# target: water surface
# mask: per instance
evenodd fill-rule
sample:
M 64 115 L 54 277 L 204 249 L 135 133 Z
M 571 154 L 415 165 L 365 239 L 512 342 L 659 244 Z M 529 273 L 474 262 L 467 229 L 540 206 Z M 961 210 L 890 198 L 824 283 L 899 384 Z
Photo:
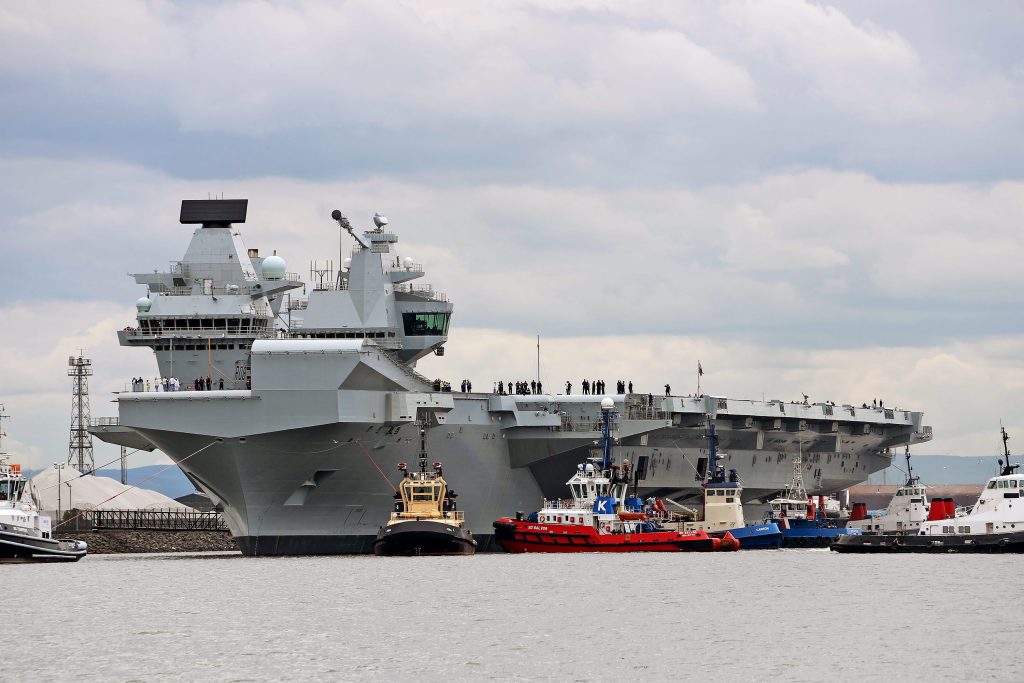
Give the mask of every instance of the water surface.
M 818 549 L 714 554 L 510 555 L 440 558 L 313 557 L 309 558 L 247 558 L 232 554 L 89 556 L 77 564 L 0 566 L 9 598 L 8 672 L 23 680 L 126 681 L 401 680 L 775 680 L 819 682 L 829 680 L 1024 680 L 1017 656 L 1024 600 L 1015 582 L 1024 558 L 1012 556 L 850 556 Z

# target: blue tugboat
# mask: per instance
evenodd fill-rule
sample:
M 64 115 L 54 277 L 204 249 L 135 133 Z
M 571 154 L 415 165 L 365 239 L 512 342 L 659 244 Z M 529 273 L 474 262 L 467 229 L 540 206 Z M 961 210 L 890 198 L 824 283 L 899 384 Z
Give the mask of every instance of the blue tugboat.
M 835 521 L 826 518 L 823 498 L 819 496 L 819 503 L 816 507 L 804 488 L 802 473 L 802 457 L 793 460 L 793 476 L 790 483 L 777 498 L 770 501 L 770 506 L 766 522 L 776 523 L 782 534 L 784 547 L 827 547 L 840 536 L 860 533 L 860 529 L 841 526 Z
M 720 455 L 718 451 L 718 437 L 714 423 L 709 416 L 705 435 L 708 441 L 708 476 L 702 487 L 703 514 L 700 521 L 685 523 L 686 530 L 703 530 L 712 535 L 723 535 L 727 532 L 740 542 L 740 549 L 779 549 L 783 542 L 783 535 L 778 525 L 772 521 L 756 525 L 747 525 L 744 518 L 741 499 L 743 487 L 735 470 L 730 470 L 727 477 L 725 467 L 720 464 Z

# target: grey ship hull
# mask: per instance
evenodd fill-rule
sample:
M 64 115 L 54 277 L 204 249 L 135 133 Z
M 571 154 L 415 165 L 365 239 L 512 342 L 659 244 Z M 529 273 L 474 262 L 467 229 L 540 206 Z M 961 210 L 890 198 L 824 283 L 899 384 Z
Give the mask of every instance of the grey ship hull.
M 425 392 L 399 386 L 403 370 L 393 359 L 362 342 L 305 340 L 258 342 L 253 351 L 253 390 L 122 394 L 119 428 L 95 433 L 115 443 L 121 435 L 144 439 L 171 457 L 197 486 L 222 505 L 228 524 L 244 553 L 258 555 L 370 552 L 377 532 L 392 509 L 397 462 L 414 462 L 418 450 L 415 421 L 427 423 L 427 449 L 432 459 L 441 460 L 481 551 L 490 550 L 494 519 L 540 508 L 543 498 L 565 497 L 565 482 L 597 441 L 600 396 L 506 396 Z M 835 491 L 860 481 L 891 462 L 884 448 L 930 438 L 917 413 L 847 410 L 845 417 L 825 414 L 832 407 L 672 397 L 656 399 L 651 407 L 643 396 L 616 396 L 615 461 L 630 460 L 639 474 L 638 494 L 670 497 L 684 503 L 699 494 L 695 474 L 702 451 L 705 414 L 716 417 L 727 469 L 735 469 L 744 482 L 747 499 L 772 497 L 790 481 L 793 457 L 801 452 L 809 469 L 806 478 L 810 493 Z
M 198 376 L 227 390 L 120 394 L 118 420 L 103 419 L 90 430 L 102 439 L 134 448 L 159 448 L 222 507 L 230 529 L 247 555 L 370 552 L 378 529 L 390 516 L 396 463 L 416 460 L 416 423 L 426 424 L 429 456 L 442 462 L 481 551 L 489 548 L 495 518 L 539 508 L 543 498 L 566 496 L 565 483 L 600 437 L 600 396 L 509 396 L 442 393 L 412 369 L 416 360 L 430 353 L 442 354 L 453 306 L 442 292 L 413 283 L 425 274 L 422 265 L 397 254 L 398 239 L 382 216 L 374 216 L 374 230 L 357 231 L 339 210 L 331 216 L 355 242 L 337 275 L 321 270 L 308 298 L 293 297 L 302 281 L 287 272 L 283 260 L 246 249 L 232 224 L 246 222 L 247 200 L 183 202 L 180 223 L 197 227 L 184 257 L 165 272 L 139 272 L 134 279 L 148 290 L 136 303 L 138 324 L 118 332 L 121 345 L 153 349 L 161 376 L 178 376 L 185 388 Z M 705 417 L 716 419 L 727 468 L 737 470 L 749 499 L 769 498 L 790 483 L 791 460 L 801 453 L 807 468 L 804 477 L 809 493 L 828 493 L 861 481 L 889 464 L 888 449 L 931 438 L 918 412 L 726 399 L 629 395 L 614 397 L 614 459 L 632 461 L 640 495 L 666 497 L 685 503 L 697 499 Z

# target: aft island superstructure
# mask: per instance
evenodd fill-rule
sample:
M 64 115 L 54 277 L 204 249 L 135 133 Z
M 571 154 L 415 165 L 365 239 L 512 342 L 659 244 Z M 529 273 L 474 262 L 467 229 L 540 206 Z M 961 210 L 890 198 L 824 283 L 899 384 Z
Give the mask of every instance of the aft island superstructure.
M 244 247 L 236 227 L 246 219 L 247 200 L 183 201 L 181 223 L 197 225 L 185 257 L 166 272 L 135 275 L 148 292 L 137 302 L 138 322 L 118 333 L 122 345 L 153 348 L 160 377 L 176 376 L 186 388 L 201 383 L 212 391 L 129 392 L 118 395 L 119 419 L 99 421 L 91 431 L 109 442 L 163 451 L 220 506 L 243 553 L 254 555 L 370 552 L 380 523 L 391 510 L 393 490 L 384 466 L 416 457 L 421 426 L 430 449 L 445 453 L 446 466 L 459 473 L 462 508 L 483 551 L 491 542 L 490 522 L 512 510 L 533 509 L 543 497 L 555 498 L 564 485 L 564 473 L 583 460 L 602 432 L 601 395 L 451 393 L 416 372 L 415 361 L 430 353 L 443 354 L 453 307 L 444 294 L 413 282 L 424 276 L 424 267 L 398 252 L 398 238 L 379 213 L 370 230 L 358 230 L 337 210 L 331 215 L 353 248 L 340 269 L 314 269 L 309 293 L 278 255 L 263 257 Z M 747 400 L 708 396 L 613 395 L 615 459 L 631 463 L 639 495 L 698 500 L 707 460 L 704 427 L 708 415 L 716 421 L 728 468 L 737 470 L 747 500 L 769 499 L 789 483 L 792 457 L 801 453 L 809 493 L 830 493 L 861 481 L 890 463 L 890 449 L 931 439 L 920 411 Z

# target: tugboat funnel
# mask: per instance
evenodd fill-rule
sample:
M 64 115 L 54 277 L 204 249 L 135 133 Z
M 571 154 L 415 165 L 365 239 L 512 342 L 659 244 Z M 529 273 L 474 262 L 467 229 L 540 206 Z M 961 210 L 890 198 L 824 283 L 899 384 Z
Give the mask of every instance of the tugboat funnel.
M 866 503 L 860 502 L 853 503 L 853 504 L 849 521 L 859 521 L 867 519 L 867 507 Z

